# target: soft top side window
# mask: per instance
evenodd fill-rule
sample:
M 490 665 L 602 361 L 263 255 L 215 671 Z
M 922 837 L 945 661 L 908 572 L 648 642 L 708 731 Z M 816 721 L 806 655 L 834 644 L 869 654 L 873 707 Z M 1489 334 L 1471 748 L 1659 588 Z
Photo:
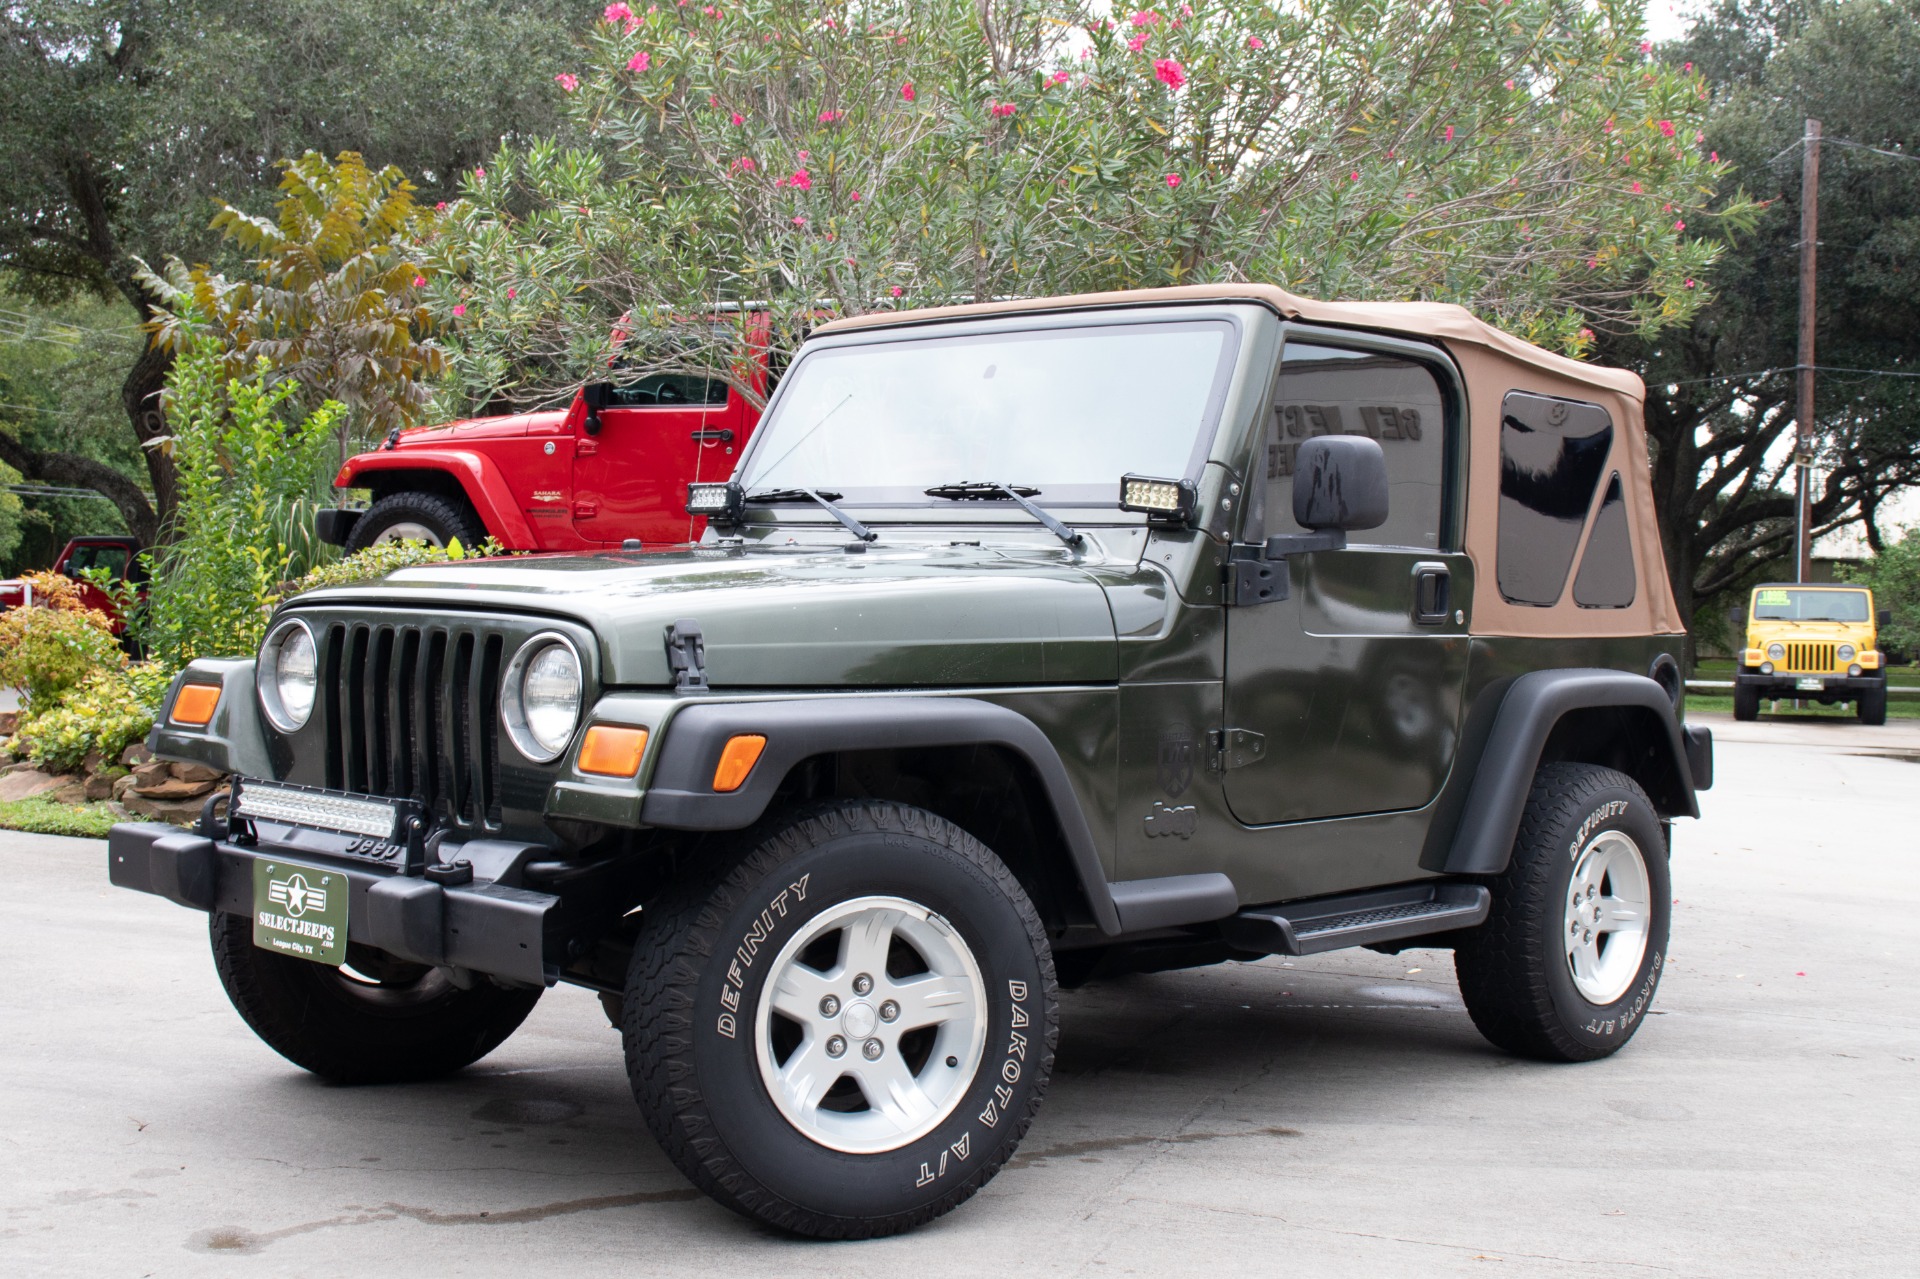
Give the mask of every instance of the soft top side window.
M 1612 449 L 1614 430 L 1610 415 L 1598 405 L 1513 390 L 1502 400 L 1501 465 L 1496 574 L 1501 595 L 1511 603 L 1550 607 L 1560 600 Z M 1600 570 L 1579 593 L 1590 606 L 1617 607 L 1631 602 L 1632 578 Z M 1626 528 L 1624 506 L 1616 500 L 1617 528 L 1611 519 L 1605 542 L 1610 549 L 1620 547 Z
M 1301 443 L 1315 435 L 1363 435 L 1379 441 L 1386 461 L 1390 491 L 1388 520 L 1382 527 L 1350 534 L 1350 545 L 1384 545 L 1424 549 L 1440 548 L 1446 465 L 1446 408 L 1441 386 L 1427 365 L 1402 355 L 1289 339 L 1285 347 L 1279 384 L 1267 434 L 1265 516 L 1268 535 L 1302 532 L 1292 519 L 1293 462 Z

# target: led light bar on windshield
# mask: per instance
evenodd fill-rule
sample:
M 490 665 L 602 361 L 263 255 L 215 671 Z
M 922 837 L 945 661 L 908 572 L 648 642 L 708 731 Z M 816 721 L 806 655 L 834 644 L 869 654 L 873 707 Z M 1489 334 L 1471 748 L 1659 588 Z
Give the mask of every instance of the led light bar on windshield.
M 1147 513 L 1151 522 L 1184 525 L 1192 520 L 1197 497 L 1195 486 L 1189 481 L 1126 475 L 1121 479 L 1121 495 L 1119 505 L 1122 510 Z
M 742 521 L 744 510 L 744 493 L 739 485 L 730 481 L 721 483 L 705 482 L 689 483 L 686 507 L 690 515 L 706 517 L 715 524 L 736 524 Z
M 396 837 L 399 815 L 396 806 L 375 801 L 320 794 L 249 782 L 241 787 L 234 808 L 235 816 L 391 840 Z

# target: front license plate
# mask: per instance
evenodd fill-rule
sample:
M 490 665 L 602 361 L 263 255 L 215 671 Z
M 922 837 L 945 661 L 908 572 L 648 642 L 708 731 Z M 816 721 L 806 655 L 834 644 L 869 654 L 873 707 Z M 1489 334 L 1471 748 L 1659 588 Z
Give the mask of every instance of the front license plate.
M 256 946 L 284 954 L 336 966 L 344 963 L 347 940 L 348 880 L 344 873 L 261 858 L 254 861 L 254 904 L 253 941 Z
M 1822 691 L 1824 687 L 1824 680 L 1819 678 L 1801 678 L 1796 681 L 1796 689 L 1800 691 Z

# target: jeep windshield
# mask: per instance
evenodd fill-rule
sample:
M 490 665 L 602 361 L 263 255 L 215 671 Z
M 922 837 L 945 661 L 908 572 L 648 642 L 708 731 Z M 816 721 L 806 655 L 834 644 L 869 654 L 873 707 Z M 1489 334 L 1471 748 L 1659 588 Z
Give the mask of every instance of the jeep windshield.
M 1763 588 L 1755 592 L 1752 618 L 1757 621 L 1797 621 L 1863 623 L 1869 619 L 1868 593 L 1858 590 Z
M 1224 319 L 1093 324 L 1002 333 L 888 339 L 812 350 L 796 361 L 739 475 L 749 502 L 768 490 L 817 489 L 845 496 L 842 505 L 925 507 L 947 512 L 979 505 L 982 495 L 933 493 L 962 481 L 1015 483 L 1039 505 L 1116 508 L 1120 477 L 1127 472 L 1173 478 L 1195 475 L 1206 454 L 1235 354 L 1236 328 Z

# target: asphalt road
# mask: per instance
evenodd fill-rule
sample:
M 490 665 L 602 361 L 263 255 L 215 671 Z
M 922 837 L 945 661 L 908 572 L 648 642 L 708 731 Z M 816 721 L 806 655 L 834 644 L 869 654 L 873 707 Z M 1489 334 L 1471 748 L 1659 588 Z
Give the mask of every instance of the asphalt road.
M 629 1098 L 615 1038 L 588 993 L 557 989 L 502 1051 L 449 1083 L 382 1089 L 326 1088 L 288 1066 L 246 1032 L 215 983 L 200 915 L 106 886 L 102 844 L 0 834 L 0 974 L 0 1274 L 21 1275 L 861 1274 L 1558 1275 L 1912 1274 L 1920 1260 L 1920 1017 L 1913 994 L 1920 949 L 1920 727 L 1720 723 L 1719 786 L 1676 838 L 1673 960 L 1649 1021 L 1624 1053 L 1598 1064 L 1551 1067 L 1506 1058 L 1481 1042 L 1459 1005 L 1445 953 L 1355 953 L 1131 979 L 1066 995 L 1061 1057 L 1047 1106 L 1012 1166 L 962 1210 L 913 1235 L 863 1244 L 802 1244 L 765 1233 L 692 1193 L 648 1138 Z

